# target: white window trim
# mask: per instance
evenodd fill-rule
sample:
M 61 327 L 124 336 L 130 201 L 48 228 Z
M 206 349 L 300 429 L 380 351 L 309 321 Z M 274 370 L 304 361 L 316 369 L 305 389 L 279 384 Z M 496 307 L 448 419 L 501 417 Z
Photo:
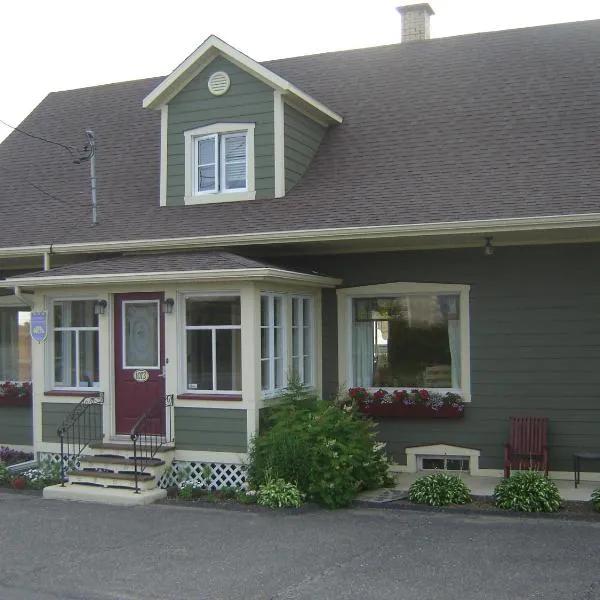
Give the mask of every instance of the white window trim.
M 240 293 L 232 293 L 228 291 L 226 292 L 194 293 L 186 293 L 181 295 L 181 304 L 178 313 L 182 315 L 181 326 L 183 333 L 181 336 L 180 353 L 181 359 L 180 364 L 184 365 L 181 371 L 182 379 L 180 382 L 179 388 L 184 395 L 196 394 L 200 396 L 208 394 L 217 396 L 219 395 L 226 396 L 234 394 L 242 394 L 242 390 L 193 389 L 187 387 L 188 378 L 187 371 L 187 330 L 212 330 L 213 359 L 216 355 L 216 330 L 239 330 L 242 336 L 242 324 L 238 325 L 229 325 L 191 326 L 188 328 L 187 323 L 186 302 L 191 299 L 208 300 L 218 298 L 235 298 L 239 299 L 241 308 L 242 297 Z M 212 368 L 213 382 L 214 389 L 216 382 L 216 362 L 213 360 Z M 241 361 L 243 361 L 243 348 L 240 357 L 240 374 L 241 372 Z
M 98 331 L 98 357 L 100 362 L 101 341 L 100 340 L 100 319 L 97 327 L 62 327 L 56 328 L 54 325 L 54 307 L 56 303 L 64 302 L 93 301 L 98 299 L 95 297 L 87 297 L 74 297 L 54 298 L 50 300 L 48 315 L 48 342 L 46 346 L 48 350 L 46 359 L 47 369 L 47 380 L 50 384 L 50 389 L 54 391 L 73 391 L 73 390 L 85 392 L 90 391 L 98 391 L 100 388 L 100 381 L 95 385 L 90 387 L 76 386 L 62 386 L 57 384 L 55 380 L 55 357 L 54 332 L 59 331 Z M 79 361 L 79 354 L 77 351 L 77 361 Z M 79 383 L 79 374 L 77 374 L 77 380 Z M 79 343 L 78 336 L 77 337 L 77 344 Z
M 470 336 L 469 285 L 449 284 L 403 282 L 337 289 L 338 303 L 338 367 L 339 383 L 342 388 L 352 388 L 353 376 L 352 347 L 352 299 L 361 297 L 406 295 L 415 294 L 455 294 L 459 295 L 461 347 L 461 390 L 430 388 L 440 392 L 451 391 L 459 391 L 465 402 L 471 402 Z
M 184 132 L 185 144 L 185 192 L 184 203 L 188 205 L 234 201 L 254 200 L 256 196 L 255 185 L 255 146 L 254 141 L 255 123 L 216 123 L 211 125 L 197 128 Z M 195 192 L 195 146 L 198 138 L 213 135 L 236 133 L 246 133 L 247 145 L 247 184 L 245 189 L 241 190 Z M 222 177 L 222 156 L 219 156 L 217 168 L 217 177 Z
M 293 367 L 295 356 L 293 346 L 294 327 L 293 318 L 293 305 L 294 301 L 299 301 L 301 319 L 300 320 L 301 325 L 295 328 L 300 330 L 299 346 L 300 352 L 299 356 L 300 372 L 297 374 L 304 385 L 309 388 L 314 388 L 316 379 L 315 374 L 315 339 L 316 335 L 315 318 L 315 301 L 314 297 L 306 295 L 291 295 L 291 301 L 290 316 L 291 320 L 290 329 L 292 345 L 291 346 L 290 363 Z M 309 381 L 304 380 L 304 359 L 306 355 L 310 360 L 310 365 L 311 377 Z M 308 354 L 304 345 L 304 328 L 308 326 L 310 336 L 309 343 Z M 308 321 L 305 321 L 304 308 L 304 300 L 310 301 L 310 313 Z

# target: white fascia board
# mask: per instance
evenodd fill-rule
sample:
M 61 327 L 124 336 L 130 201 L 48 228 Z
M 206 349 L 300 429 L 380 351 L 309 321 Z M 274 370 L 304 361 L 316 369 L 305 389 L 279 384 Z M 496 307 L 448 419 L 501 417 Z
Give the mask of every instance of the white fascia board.
M 185 60 L 152 91 L 143 99 L 143 108 L 159 108 L 180 91 L 181 87 L 177 85 L 179 80 L 183 80 L 187 83 L 206 66 L 208 60 L 212 60 L 216 55 L 215 51 L 223 55 L 232 62 L 268 85 L 282 92 L 296 97 L 326 117 L 333 123 L 342 123 L 343 119 L 341 115 L 332 110 L 311 96 L 305 93 L 285 79 L 277 75 L 257 62 L 212 34 Z
M 481 220 L 361 227 L 330 228 L 249 233 L 208 236 L 191 236 L 175 238 L 167 238 L 77 243 L 52 245 L 53 254 L 190 249 L 205 249 L 226 246 L 241 246 L 253 244 L 267 245 L 271 244 L 319 242 L 393 238 L 409 238 L 426 236 L 472 234 L 492 234 L 504 232 L 522 232 L 546 230 L 576 229 L 587 227 L 600 227 L 600 212 L 580 215 L 570 215 Z M 42 255 L 50 246 L 46 245 L 0 248 L 0 258 L 28 257 Z
M 85 275 L 67 275 L 28 277 L 27 276 L 0 281 L 0 288 L 13 288 L 17 286 L 27 286 L 31 288 L 63 286 L 70 286 L 115 284 L 124 282 L 134 284 L 159 282 L 184 282 L 188 281 L 199 282 L 208 281 L 263 280 L 283 281 L 319 287 L 335 287 L 343 282 L 340 279 L 317 275 L 299 273 L 282 269 L 268 268 L 251 269 L 213 270 L 176 272 L 120 273 Z

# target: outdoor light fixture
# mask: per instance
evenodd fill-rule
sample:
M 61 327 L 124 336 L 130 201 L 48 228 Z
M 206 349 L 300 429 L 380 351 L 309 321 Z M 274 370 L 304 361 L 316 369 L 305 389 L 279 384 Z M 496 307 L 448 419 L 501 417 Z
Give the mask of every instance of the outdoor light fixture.
M 175 302 L 173 298 L 166 298 L 162 303 L 162 312 L 166 314 L 171 314 L 173 311 Z
M 484 254 L 487 256 L 492 256 L 494 253 L 494 248 L 492 244 L 492 237 L 485 237 Z
M 105 314 L 105 312 L 107 305 L 107 301 L 103 299 L 94 302 L 94 313 L 97 315 L 101 315 Z

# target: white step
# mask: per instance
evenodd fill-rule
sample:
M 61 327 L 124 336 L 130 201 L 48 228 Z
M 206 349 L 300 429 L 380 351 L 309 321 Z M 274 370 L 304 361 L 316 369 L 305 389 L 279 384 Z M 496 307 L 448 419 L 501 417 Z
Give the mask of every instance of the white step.
M 75 485 L 82 484 L 97 487 L 108 487 L 127 488 L 135 491 L 135 479 L 133 474 L 108 473 L 97 471 L 70 471 L 68 475 L 70 485 Z M 145 473 L 138 476 L 138 487 L 141 491 L 156 488 L 157 481 L 155 477 Z
M 43 495 L 45 499 L 93 502 L 105 504 L 126 506 L 143 505 L 149 504 L 165 499 L 167 494 L 166 490 L 156 488 L 148 490 L 144 490 L 137 494 L 130 490 L 110 488 L 103 488 L 94 486 L 72 485 L 67 484 L 63 488 L 59 485 L 51 486 L 44 488 Z
M 119 473 L 134 473 L 136 465 L 133 459 L 100 455 L 82 456 L 80 459 L 80 465 L 81 469 L 95 469 L 101 471 Z M 154 476 L 157 482 L 166 468 L 166 464 L 162 458 L 155 457 L 154 459 L 148 460 L 140 459 L 137 463 L 137 470 Z

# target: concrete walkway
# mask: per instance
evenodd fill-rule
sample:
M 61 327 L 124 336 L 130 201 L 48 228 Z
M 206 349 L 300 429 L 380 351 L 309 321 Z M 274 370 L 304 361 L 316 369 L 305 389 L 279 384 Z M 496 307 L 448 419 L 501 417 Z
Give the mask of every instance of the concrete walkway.
M 577 488 L 574 487 L 574 482 L 572 481 L 553 479 L 559 490 L 562 499 L 566 501 L 590 501 L 592 491 L 600 486 L 600 482 L 581 481 Z M 464 473 L 456 472 L 465 482 L 470 489 L 473 495 L 480 496 L 492 496 L 494 488 L 503 478 L 495 477 L 472 476 Z M 414 481 L 427 473 L 419 472 L 421 473 L 395 473 L 397 483 L 394 489 L 399 493 L 406 492 Z M 368 500 L 377 496 L 379 492 L 377 490 L 361 493 L 360 498 L 364 500 Z

